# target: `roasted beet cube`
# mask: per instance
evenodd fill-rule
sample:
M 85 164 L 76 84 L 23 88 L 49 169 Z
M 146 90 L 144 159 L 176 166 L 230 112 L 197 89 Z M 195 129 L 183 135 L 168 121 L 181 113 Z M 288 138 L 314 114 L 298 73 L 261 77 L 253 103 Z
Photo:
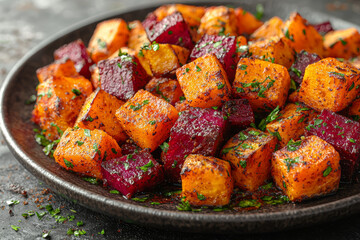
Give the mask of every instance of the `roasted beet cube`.
M 128 198 L 132 197 L 134 193 L 142 191 L 153 187 L 162 182 L 163 178 L 163 169 L 161 165 L 157 163 L 149 152 L 144 150 L 140 152 L 132 154 L 125 155 L 119 158 L 111 159 L 103 162 L 101 170 L 102 171 L 104 184 L 106 184 L 116 189 Z
M 139 62 L 137 58 L 126 54 L 119 57 L 111 59 L 107 59 L 102 61 L 98 63 L 99 73 L 101 81 L 101 88 L 108 93 L 115 96 L 119 99 L 125 101 L 131 98 L 136 92 L 147 84 L 149 77 Z
M 325 35 L 327 33 L 331 31 L 335 31 L 334 30 L 330 22 L 328 21 L 325 22 L 317 24 L 313 24 L 313 26 L 321 35 Z
M 155 14 L 151 12 L 151 13 L 148 14 L 145 19 L 142 23 L 143 27 L 146 29 L 147 29 L 151 30 L 157 22 L 157 18 Z
M 76 69 L 78 73 L 89 79 L 91 75 L 89 68 L 93 63 L 82 40 L 78 38 L 78 40 L 72 42 L 61 47 L 54 52 L 54 56 L 55 60 L 62 59 L 67 59 L 67 58 L 73 61 Z
M 183 111 L 174 125 L 171 130 L 169 145 L 167 149 L 163 147 L 162 159 L 167 177 L 171 181 L 180 181 L 180 172 L 187 154 L 199 154 L 207 156 L 215 156 L 219 146 L 223 139 L 223 134 L 225 127 L 225 121 L 222 112 L 207 108 L 206 109 L 198 108 L 192 108 L 189 110 Z
M 121 150 L 123 155 L 133 154 L 138 152 L 141 151 L 141 148 L 135 144 L 132 140 L 128 140 L 120 146 Z
M 248 100 L 246 99 L 232 99 L 234 100 L 227 101 L 222 107 L 222 111 L 229 121 L 230 124 L 241 128 L 245 128 L 249 126 L 250 126 L 251 123 L 254 123 L 254 115 L 250 104 Z
M 296 59 L 289 71 L 289 74 L 291 78 L 292 79 L 298 83 L 301 84 L 305 71 L 306 67 L 311 64 L 312 64 L 321 60 L 321 59 L 317 54 L 313 53 L 309 53 L 303 50 L 301 52 L 297 53 Z
M 359 163 L 360 151 L 360 123 L 356 122 L 345 117 L 332 112 L 328 110 L 323 110 L 319 116 L 311 121 L 309 125 L 306 127 L 305 136 L 315 135 L 321 138 L 332 145 L 339 153 L 341 157 L 341 178 L 345 181 L 351 181 L 352 178 L 357 169 Z
M 149 39 L 151 42 L 155 41 L 158 43 L 164 43 L 178 45 L 187 48 L 191 50 L 193 48 L 193 44 L 191 38 L 188 28 L 181 13 L 176 12 L 166 17 L 151 27 L 145 28 Z
M 218 59 L 223 65 L 228 77 L 229 81 L 232 82 L 234 78 L 236 70 L 237 61 L 236 46 L 236 38 L 233 36 L 227 36 L 229 37 L 224 36 L 210 35 L 205 34 L 197 43 L 192 51 L 190 55 L 191 61 L 192 61 L 209 53 L 215 54 Z

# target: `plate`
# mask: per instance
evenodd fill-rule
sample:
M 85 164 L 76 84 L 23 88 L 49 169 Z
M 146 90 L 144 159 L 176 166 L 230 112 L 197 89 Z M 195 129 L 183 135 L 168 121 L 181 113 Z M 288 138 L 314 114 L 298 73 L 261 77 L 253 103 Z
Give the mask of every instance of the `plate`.
M 158 6 L 142 6 L 137 9 L 129 9 L 125 12 L 113 12 L 83 21 L 63 31 L 43 42 L 21 59 L 10 72 L 3 84 L 0 94 L 0 126 L 9 148 L 21 164 L 35 176 L 47 184 L 57 193 L 92 210 L 116 217 L 128 222 L 164 229 L 169 229 L 196 232 L 237 233 L 268 232 L 307 226 L 335 219 L 359 212 L 360 208 L 360 184 L 342 185 L 337 194 L 330 196 L 305 202 L 300 204 L 287 204 L 261 208 L 257 210 L 245 212 L 215 212 L 210 210 L 201 212 L 187 212 L 177 211 L 175 204 L 150 205 L 149 203 L 139 203 L 108 192 L 105 188 L 83 181 L 79 181 L 79 176 L 66 171 L 58 166 L 52 159 L 44 155 L 42 148 L 35 142 L 33 130 L 34 126 L 30 120 L 33 106 L 23 104 L 33 94 L 38 83 L 35 72 L 38 68 L 53 62 L 53 51 L 63 45 L 81 37 L 87 43 L 97 23 L 102 20 L 119 17 L 129 21 L 143 18 Z M 296 9 L 296 6 L 275 0 L 262 2 L 265 7 L 265 20 L 276 15 L 284 19 L 293 11 L 297 10 L 310 21 L 315 23 L 330 20 L 336 29 L 355 27 L 359 29 L 359 27 L 343 20 L 334 18 L 329 15 L 314 12 L 309 9 Z M 256 3 L 252 1 L 232 1 L 228 2 L 210 1 L 198 3 L 191 1 L 181 1 L 185 3 L 196 5 L 227 5 L 235 7 L 240 6 L 247 10 L 254 12 Z

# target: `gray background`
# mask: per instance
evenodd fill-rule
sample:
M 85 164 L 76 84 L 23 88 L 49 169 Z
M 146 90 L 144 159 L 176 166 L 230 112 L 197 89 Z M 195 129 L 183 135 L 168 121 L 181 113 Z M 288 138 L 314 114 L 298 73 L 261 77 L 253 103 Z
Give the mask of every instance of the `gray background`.
M 125 223 L 119 220 L 104 216 L 70 202 L 55 194 L 45 185 L 40 182 L 21 166 L 8 150 L 0 135 L 0 239 L 40 239 L 43 231 L 50 231 L 51 239 L 72 239 L 76 237 L 68 237 L 66 233 L 69 228 L 75 228 L 77 221 L 83 221 L 84 225 L 79 228 L 88 232 L 79 238 L 87 239 L 236 239 L 241 236 L 224 235 L 193 234 L 152 229 Z M 11 67 L 28 51 L 44 39 L 66 27 L 86 18 L 117 9 L 122 10 L 144 4 L 165 2 L 157 0 L 148 1 L 142 0 L 134 0 L 130 1 L 118 0 L 97 1 L 89 0 L 68 1 L 54 0 L 0 0 L 0 84 L 4 80 Z M 360 239 L 360 213 L 340 220 L 334 220 L 329 223 L 299 230 L 271 234 L 251 236 L 247 235 L 240 238 L 245 239 Z M 360 1 L 356 0 L 338 1 L 290 0 L 298 9 L 305 8 L 330 14 L 360 25 Z M 20 215 L 31 210 L 41 212 L 46 210 L 39 210 L 39 206 L 50 204 L 54 207 L 61 207 L 61 216 L 74 215 L 76 220 L 58 224 L 53 217 L 46 215 L 40 220 L 35 216 L 25 219 Z M 6 200 L 18 200 L 21 202 L 14 206 L 7 206 Z M 10 225 L 20 226 L 18 233 L 11 229 Z M 103 228 L 105 231 L 105 235 L 98 234 Z M 27 197 L 23 196 L 23 191 L 27 191 Z

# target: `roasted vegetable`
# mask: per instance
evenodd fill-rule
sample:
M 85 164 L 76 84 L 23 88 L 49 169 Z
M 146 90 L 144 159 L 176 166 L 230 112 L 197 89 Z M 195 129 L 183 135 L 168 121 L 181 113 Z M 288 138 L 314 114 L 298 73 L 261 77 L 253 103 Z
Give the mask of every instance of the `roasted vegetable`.
M 140 51 L 142 46 L 149 43 L 149 41 L 147 37 L 145 29 L 141 23 L 140 21 L 133 21 L 128 24 L 128 25 L 130 29 L 128 43 L 128 47 L 132 49 L 138 53 Z
M 296 54 L 296 58 L 294 64 L 290 67 L 289 72 L 289 74 L 292 80 L 293 80 L 299 84 L 301 84 L 302 81 L 304 76 L 305 70 L 308 65 L 312 64 L 321 60 L 321 59 L 317 54 L 313 53 L 309 53 L 304 50 Z
M 168 78 L 152 78 L 148 84 L 146 85 L 145 89 L 154 95 L 163 99 L 173 105 L 177 102 L 181 100 L 180 99 L 183 95 L 183 93 L 181 89 L 178 81 Z
M 332 31 L 328 33 L 324 36 L 324 45 L 327 52 L 327 56 L 332 57 L 343 58 L 348 59 L 352 57 L 360 56 L 360 34 L 356 28 L 350 28 L 348 29 Z
M 52 77 L 64 76 L 65 77 L 75 77 L 79 75 L 76 70 L 75 67 L 74 62 L 69 59 L 65 59 L 67 60 L 59 60 L 51 64 L 36 70 L 37 77 L 40 83 L 41 83 Z
M 255 122 L 254 115 L 251 107 L 248 100 L 246 99 L 232 99 L 234 100 L 227 101 L 222 107 L 222 111 L 225 117 L 229 122 L 232 126 L 236 126 L 241 128 L 245 128 L 249 126 L 250 126 L 250 124 Z
M 236 8 L 235 11 L 237 27 L 237 31 L 239 35 L 246 34 L 251 34 L 256 30 L 263 25 L 263 22 L 258 19 L 252 14 L 250 12 L 246 11 L 241 8 Z
M 273 17 L 267 21 L 261 26 L 254 31 L 251 35 L 250 39 L 254 40 L 261 39 L 267 39 L 271 37 L 277 36 L 281 36 L 282 34 L 283 20 L 276 16 L 274 17 Z

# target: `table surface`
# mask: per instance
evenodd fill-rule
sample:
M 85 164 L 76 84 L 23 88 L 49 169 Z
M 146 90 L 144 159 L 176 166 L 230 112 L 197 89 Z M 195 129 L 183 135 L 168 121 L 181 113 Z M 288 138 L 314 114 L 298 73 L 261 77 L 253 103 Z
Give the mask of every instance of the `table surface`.
M 234 239 L 240 236 L 234 235 L 195 234 L 152 229 L 125 223 L 119 220 L 100 214 L 68 201 L 62 197 L 53 193 L 49 187 L 39 181 L 20 165 L 9 151 L 1 135 L 0 138 L 0 239 L 42 239 L 42 233 L 50 232 L 51 239 L 72 239 L 77 237 L 67 235 L 68 229 L 81 229 L 86 231 L 85 235 L 81 236 L 82 239 Z M 11 68 L 27 51 L 49 36 L 66 27 L 80 20 L 115 9 L 123 10 L 132 7 L 150 2 L 146 0 L 129 1 L 119 0 L 94 1 L 90 0 L 67 1 L 59 0 L 0 0 L 0 84 Z M 246 235 L 240 237 L 243 239 L 299 239 L 310 238 L 315 239 L 360 239 L 360 213 L 352 216 L 338 220 L 333 219 L 328 223 L 307 228 L 276 233 L 257 235 Z M 360 0 L 331 1 L 291 0 L 287 2 L 297 3 L 299 8 L 308 7 L 316 11 L 328 13 L 354 23 L 360 24 Z M 35 215 L 26 219 L 21 215 L 30 211 L 41 213 L 47 210 L 39 208 L 49 204 L 61 210 L 60 216 L 69 219 L 62 223 L 47 214 L 41 220 Z M 18 200 L 19 204 L 11 206 L 6 205 L 8 200 Z M 17 232 L 12 229 L 11 224 L 21 228 Z M 78 228 L 77 223 L 81 221 L 85 223 Z M 165 2 L 160 0 L 152 0 L 152 3 Z M 104 234 L 100 234 L 103 229 Z

